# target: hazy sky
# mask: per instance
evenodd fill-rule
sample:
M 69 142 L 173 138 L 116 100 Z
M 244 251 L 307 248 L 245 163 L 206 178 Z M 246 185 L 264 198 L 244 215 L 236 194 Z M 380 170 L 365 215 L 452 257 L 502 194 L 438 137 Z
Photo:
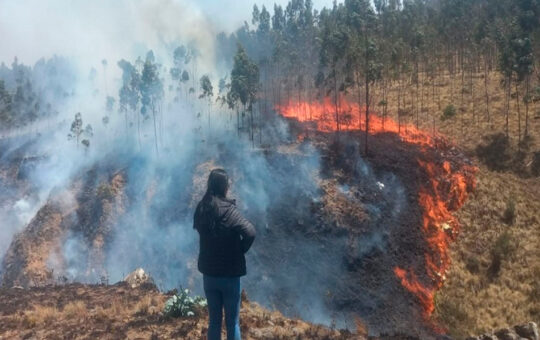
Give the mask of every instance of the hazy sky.
M 78 58 L 87 63 L 95 64 L 103 58 L 114 60 L 136 56 L 146 49 L 153 49 L 159 53 L 161 48 L 182 41 L 198 41 L 202 49 L 212 50 L 211 41 L 219 31 L 231 31 L 246 21 L 250 22 L 253 2 L 240 0 L 77 0 L 0 0 L 0 61 L 10 64 L 16 55 L 22 63 L 30 64 L 42 57 L 50 57 L 54 54 Z M 288 0 L 258 0 L 258 6 L 264 4 L 272 14 L 274 2 L 285 6 Z M 314 0 L 314 6 L 318 9 L 332 4 L 332 0 Z
M 194 0 L 194 2 L 199 4 L 205 13 L 217 21 L 222 23 L 226 26 L 234 27 L 242 24 L 244 20 L 250 21 L 253 4 L 256 2 L 260 9 L 263 3 L 272 14 L 274 3 L 284 6 L 288 3 L 288 0 L 260 0 L 256 1 L 234 0 L 206 0 L 198 1 Z M 324 7 L 331 7 L 333 0 L 313 0 L 314 7 L 319 10 Z

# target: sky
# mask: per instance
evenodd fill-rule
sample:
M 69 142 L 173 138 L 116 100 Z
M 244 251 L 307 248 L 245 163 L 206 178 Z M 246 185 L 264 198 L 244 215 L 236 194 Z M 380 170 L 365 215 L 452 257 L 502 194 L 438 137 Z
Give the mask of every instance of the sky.
M 201 1 L 198 1 L 203 11 L 212 18 L 222 22 L 227 28 L 234 27 L 242 24 L 244 20 L 250 21 L 253 4 L 256 2 L 260 9 L 264 5 L 272 14 L 274 4 L 285 6 L 288 2 L 288 0 L 260 0 L 256 1 L 234 0 L 205 0 Z M 325 7 L 331 7 L 333 2 L 332 0 L 313 0 L 314 8 L 319 10 Z
M 160 47 L 180 41 L 196 40 L 209 50 L 213 48 L 209 45 L 212 38 L 220 31 L 232 31 L 246 21 L 250 22 L 253 2 L 238 0 L 97 0 L 90 1 L 82 0 L 0 0 L 0 61 L 10 65 L 16 55 L 21 63 L 31 64 L 43 57 L 48 58 L 57 55 L 76 58 L 95 65 L 103 58 L 114 60 L 139 56 L 144 49 L 153 49 L 158 52 Z M 272 14 L 274 2 L 285 6 L 288 0 L 258 0 L 258 6 L 264 4 Z M 333 0 L 313 0 L 316 9 L 331 5 Z

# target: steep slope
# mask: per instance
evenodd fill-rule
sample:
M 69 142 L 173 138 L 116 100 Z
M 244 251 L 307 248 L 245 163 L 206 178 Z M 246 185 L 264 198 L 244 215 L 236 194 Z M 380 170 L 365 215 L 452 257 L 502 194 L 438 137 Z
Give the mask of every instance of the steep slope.
M 106 275 L 103 269 L 104 253 L 103 248 L 110 233 L 116 217 L 121 214 L 125 199 L 123 193 L 124 179 L 120 173 L 116 173 L 109 179 L 97 179 L 96 169 L 86 172 L 84 177 L 76 180 L 69 188 L 52 193 L 50 197 L 25 229 L 15 236 L 2 262 L 3 273 L 1 282 L 2 286 L 11 286 L 33 287 L 62 281 L 69 270 L 70 264 L 65 262 L 65 252 L 73 251 L 66 246 L 66 240 L 73 235 L 77 234 L 84 238 L 87 245 L 88 261 L 86 273 L 77 273 L 75 276 L 96 282 Z

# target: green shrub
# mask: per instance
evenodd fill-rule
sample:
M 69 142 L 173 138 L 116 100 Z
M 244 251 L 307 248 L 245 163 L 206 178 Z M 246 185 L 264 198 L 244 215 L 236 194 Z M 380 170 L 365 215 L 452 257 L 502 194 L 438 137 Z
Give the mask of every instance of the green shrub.
M 509 169 L 512 162 L 512 159 L 510 143 L 505 134 L 501 133 L 497 133 L 484 137 L 484 144 L 477 145 L 476 152 L 478 157 L 490 170 L 499 171 L 504 171 Z
M 465 304 L 458 301 L 454 298 L 445 295 L 439 292 L 437 292 L 434 297 L 434 301 L 437 319 L 440 323 L 448 329 L 449 335 L 456 338 L 463 338 L 467 335 L 467 331 L 474 327 L 474 319 L 469 313 Z
M 491 251 L 491 263 L 488 269 L 488 276 L 492 279 L 498 276 L 502 265 L 502 261 L 506 259 L 510 256 L 514 249 L 514 247 L 510 233 L 508 231 L 504 231 L 497 239 Z
M 477 256 L 471 255 L 466 258 L 465 263 L 466 268 L 470 273 L 475 274 L 479 273 L 481 268 L 481 263 Z
M 207 306 L 207 300 L 199 296 L 191 297 L 189 289 L 181 289 L 179 294 L 174 294 L 165 304 L 164 310 L 164 314 L 169 317 L 188 317 L 198 315 L 200 315 L 201 311 Z
M 514 224 L 515 221 L 517 216 L 516 209 L 515 198 L 511 198 L 507 200 L 505 210 L 503 214 L 503 221 L 508 224 L 510 225 Z
M 450 105 L 446 106 L 440 119 L 444 121 L 452 118 L 456 115 L 456 109 L 452 104 L 448 104 Z

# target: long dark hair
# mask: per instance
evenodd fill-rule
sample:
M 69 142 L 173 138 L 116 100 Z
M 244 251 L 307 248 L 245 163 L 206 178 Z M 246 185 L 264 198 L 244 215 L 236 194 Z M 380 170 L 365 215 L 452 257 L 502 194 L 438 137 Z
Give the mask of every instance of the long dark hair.
M 222 169 L 215 169 L 211 171 L 208 180 L 206 192 L 201 202 L 201 216 L 203 220 L 203 225 L 208 227 L 210 231 L 215 231 L 216 227 L 219 210 L 217 205 L 216 198 L 221 198 L 225 200 L 229 186 L 229 178 L 226 171 Z
M 229 179 L 228 175 L 224 169 L 217 168 L 211 171 L 208 179 L 207 186 L 207 190 L 203 199 L 203 200 L 208 198 L 211 196 L 216 196 L 220 197 L 225 198 L 228 190 L 229 184 Z

